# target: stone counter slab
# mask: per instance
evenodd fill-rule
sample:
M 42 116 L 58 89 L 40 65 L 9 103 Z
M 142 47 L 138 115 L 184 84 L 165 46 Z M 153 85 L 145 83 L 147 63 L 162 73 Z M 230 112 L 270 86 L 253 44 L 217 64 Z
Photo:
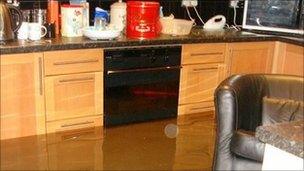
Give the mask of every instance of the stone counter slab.
M 296 122 L 291 122 L 275 124 L 257 127 L 256 132 L 256 136 L 259 140 L 263 142 L 274 146 L 282 150 L 286 151 L 299 157 L 304 158 L 304 126 L 304 121 L 294 121 Z
M 82 49 L 93 48 L 113 48 L 133 46 L 145 46 L 168 45 L 184 44 L 197 43 L 212 43 L 235 42 L 243 42 L 266 41 L 281 41 L 295 44 L 303 46 L 304 40 L 300 38 L 279 37 L 274 35 L 258 34 L 242 31 L 229 30 L 213 32 L 207 32 L 200 29 L 193 29 L 190 35 L 186 36 L 180 36 L 162 35 L 157 38 L 153 39 L 140 40 L 134 39 L 129 39 L 122 35 L 122 36 L 114 40 L 95 41 L 84 37 L 72 38 L 59 37 L 52 39 L 43 39 L 39 41 L 31 41 L 17 40 L 9 42 L 5 42 L 0 45 L 1 54 L 24 53 L 58 50 Z

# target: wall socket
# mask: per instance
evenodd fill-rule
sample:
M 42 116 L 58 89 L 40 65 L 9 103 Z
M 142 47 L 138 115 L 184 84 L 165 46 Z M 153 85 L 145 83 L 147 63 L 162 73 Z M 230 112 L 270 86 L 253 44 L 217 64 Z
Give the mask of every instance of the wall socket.
M 198 0 L 182 0 L 182 6 L 189 7 L 196 7 L 198 4 Z
M 243 8 L 244 4 L 244 0 L 230 0 L 229 7 L 231 8 L 235 8 L 233 7 L 238 8 Z

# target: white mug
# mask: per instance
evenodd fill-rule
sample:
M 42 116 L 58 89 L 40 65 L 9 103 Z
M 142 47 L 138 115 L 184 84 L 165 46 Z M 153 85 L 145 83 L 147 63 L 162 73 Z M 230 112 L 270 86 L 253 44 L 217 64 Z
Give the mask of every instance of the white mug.
M 18 31 L 17 34 L 18 39 L 28 39 L 29 33 L 29 22 L 22 22 L 21 26 Z
M 32 40 L 39 40 L 47 34 L 47 30 L 45 26 L 44 26 L 39 23 L 29 23 L 29 39 Z M 42 31 L 43 29 L 43 33 Z

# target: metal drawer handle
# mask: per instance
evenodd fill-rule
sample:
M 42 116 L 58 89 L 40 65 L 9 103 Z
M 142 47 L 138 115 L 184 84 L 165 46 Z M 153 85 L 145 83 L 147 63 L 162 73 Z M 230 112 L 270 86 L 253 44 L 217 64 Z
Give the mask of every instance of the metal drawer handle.
M 194 72 L 197 72 L 209 70 L 216 70 L 219 68 L 217 67 L 212 67 L 210 68 L 203 68 L 193 69 Z
M 183 67 L 177 66 L 174 66 L 170 67 L 160 67 L 152 68 L 136 69 L 120 70 L 111 70 L 107 71 L 108 76 L 110 74 L 126 73 L 131 72 L 151 71 L 166 70 L 171 70 L 180 69 Z
M 85 81 L 94 80 L 94 77 L 84 77 L 86 78 L 81 78 L 67 79 L 59 80 L 60 83 L 74 82 L 79 81 Z
M 43 83 L 42 78 L 43 80 L 42 75 L 42 59 L 40 56 L 38 60 L 39 66 L 39 94 L 42 95 L 43 95 L 43 84 L 42 86 Z
M 100 61 L 98 59 L 94 59 L 92 60 L 86 60 L 72 61 L 66 61 L 58 62 L 54 62 L 53 65 L 66 65 L 75 64 L 90 63 L 94 63 Z
M 75 126 L 80 125 L 91 124 L 95 122 L 93 121 L 84 121 L 86 122 L 82 122 L 71 124 L 67 124 L 61 125 L 62 128 L 67 127 Z
M 216 52 L 214 53 L 192 53 L 191 56 L 200 56 L 213 55 L 221 55 L 224 53 Z

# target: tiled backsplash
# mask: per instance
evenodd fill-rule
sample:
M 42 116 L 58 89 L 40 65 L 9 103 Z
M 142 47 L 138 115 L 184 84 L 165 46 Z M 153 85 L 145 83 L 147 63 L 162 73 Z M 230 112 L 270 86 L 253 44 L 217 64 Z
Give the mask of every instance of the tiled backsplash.
M 215 15 L 220 14 L 226 16 L 228 24 L 232 24 L 233 20 L 233 9 L 229 8 L 229 0 L 198 0 L 198 6 L 197 8 L 203 20 L 206 22 L 207 20 Z M 163 11 L 165 16 L 167 15 L 174 14 L 176 18 L 183 18 L 187 19 L 188 17 L 186 11 L 184 7 L 181 7 L 181 1 L 183 0 L 159 0 L 160 3 L 163 7 Z M 119 0 L 88 0 L 89 3 L 90 1 L 90 10 L 93 11 L 96 6 L 102 7 L 103 8 L 109 10 L 111 4 L 118 1 Z M 37 7 L 38 6 L 39 6 L 45 9 L 47 0 L 34 1 L 32 0 L 21 0 L 21 8 L 32 8 L 34 5 L 35 2 Z M 243 10 L 238 8 L 237 13 L 237 24 L 241 24 Z M 190 8 L 190 10 L 192 17 L 196 19 L 198 25 L 202 25 L 201 24 L 195 14 L 194 10 Z M 68 2 L 68 0 L 61 0 L 61 2 Z M 91 21 L 93 17 L 93 12 L 91 12 Z

